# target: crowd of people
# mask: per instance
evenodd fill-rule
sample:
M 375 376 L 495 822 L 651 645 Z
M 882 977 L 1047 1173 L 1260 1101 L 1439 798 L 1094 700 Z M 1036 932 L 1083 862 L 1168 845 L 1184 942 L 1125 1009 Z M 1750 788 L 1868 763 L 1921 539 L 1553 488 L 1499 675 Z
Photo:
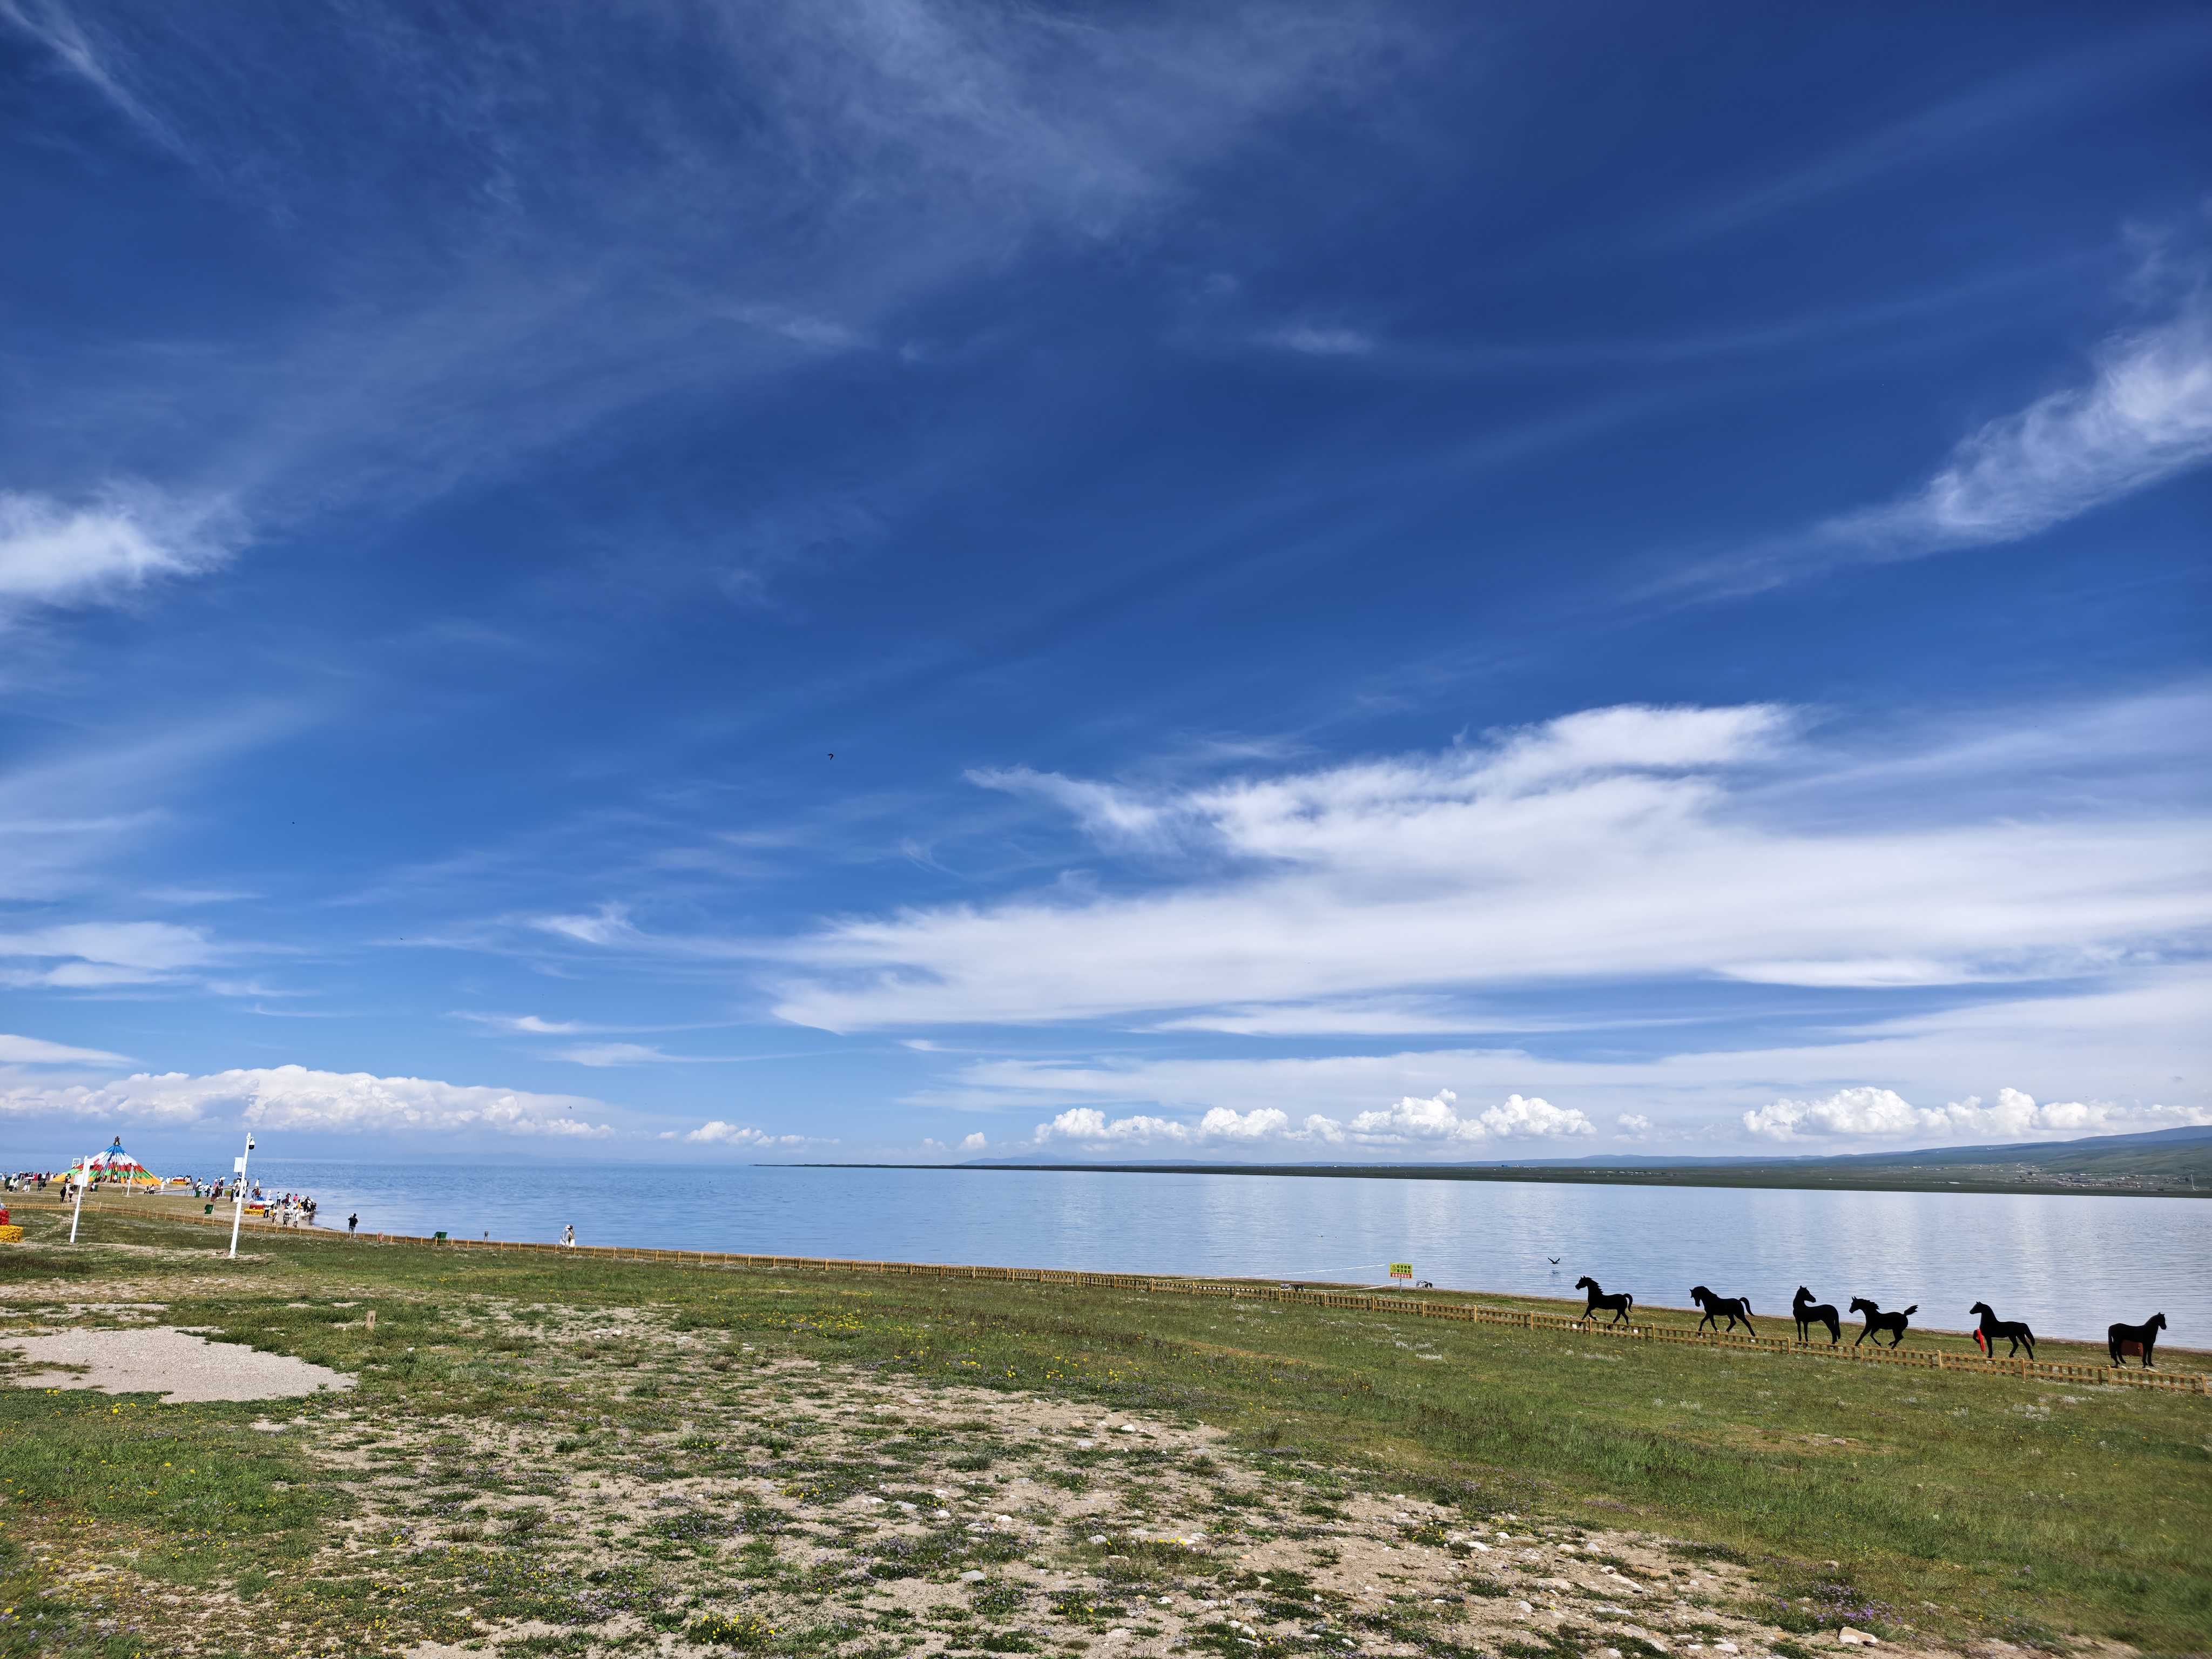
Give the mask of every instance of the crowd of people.
M 270 1218 L 287 1226 L 314 1226 L 318 1206 L 315 1200 L 307 1194 L 288 1193 L 282 1199 L 270 1204 L 269 1212 Z
M 310 1194 L 287 1191 L 277 1196 L 264 1192 L 259 1182 L 254 1182 L 246 1197 L 248 1204 L 265 1206 L 268 1218 L 285 1226 L 313 1226 L 319 1206 Z M 206 1183 L 193 1182 L 193 1196 L 234 1202 L 239 1195 L 239 1179 L 233 1177 Z
M 42 1190 L 51 1184 L 67 1185 L 75 1171 L 70 1170 L 48 1172 L 26 1171 L 0 1175 L 0 1189 L 8 1192 L 24 1192 Z M 140 1174 L 112 1173 L 100 1168 L 91 1170 L 89 1185 L 95 1188 L 109 1185 L 143 1185 L 146 1178 Z M 202 1196 L 198 1182 L 193 1182 L 192 1188 L 194 1196 Z
M 246 1194 L 248 1204 L 265 1206 L 269 1218 L 285 1226 L 314 1226 L 319 1206 L 311 1194 L 288 1191 L 276 1196 L 265 1192 L 259 1182 L 253 1182 Z M 68 1171 L 51 1172 L 23 1171 L 0 1175 L 0 1191 L 13 1193 L 43 1190 L 51 1184 L 66 1184 L 71 1174 Z M 188 1182 L 191 1196 L 197 1200 L 229 1202 L 239 1197 L 240 1178 L 233 1176 L 204 1181 L 191 1177 Z M 95 1170 L 91 1183 L 95 1189 L 107 1182 L 104 1172 Z

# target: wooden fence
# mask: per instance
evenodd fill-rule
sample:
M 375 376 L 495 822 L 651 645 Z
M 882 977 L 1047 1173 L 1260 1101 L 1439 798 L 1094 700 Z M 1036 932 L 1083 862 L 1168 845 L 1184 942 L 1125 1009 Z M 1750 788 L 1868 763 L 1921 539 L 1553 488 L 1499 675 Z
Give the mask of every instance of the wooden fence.
M 1000 1267 L 928 1264 L 609 1246 L 589 1246 L 376 1233 L 360 1235 L 353 1243 L 603 1261 L 635 1261 L 673 1266 L 994 1281 L 1248 1299 L 1396 1314 L 1410 1317 L 1575 1333 L 1607 1340 L 1656 1342 L 1847 1364 L 1883 1365 L 2042 1381 L 2212 1394 L 2212 1374 L 2148 1370 L 2101 1365 L 1949 1354 L 1936 1350 L 1808 1346 L 1790 1340 L 1705 1334 L 1660 1326 L 1612 1324 L 1532 1310 L 1483 1308 L 1472 1302 L 1433 1302 L 1402 1294 L 1326 1290 L 1255 1282 Z M 87 1200 L 85 1208 L 228 1228 L 229 1216 L 162 1214 L 137 1200 Z M 270 1221 L 245 1221 L 245 1232 L 334 1240 L 346 1237 L 325 1228 L 295 1229 Z

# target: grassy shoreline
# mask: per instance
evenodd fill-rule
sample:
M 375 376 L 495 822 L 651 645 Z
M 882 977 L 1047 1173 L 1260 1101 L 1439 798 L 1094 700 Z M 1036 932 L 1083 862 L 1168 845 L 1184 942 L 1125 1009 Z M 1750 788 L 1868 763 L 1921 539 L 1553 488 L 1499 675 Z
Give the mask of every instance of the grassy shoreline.
M 701 1261 L 726 1265 L 781 1266 L 799 1270 L 882 1268 L 902 1273 L 1006 1275 L 1048 1283 L 1063 1279 L 1110 1279 L 1117 1285 L 1173 1291 L 1178 1285 L 1240 1285 L 1267 1290 L 1290 1287 L 1279 1279 L 1237 1275 L 1088 1274 L 974 1265 L 859 1261 L 651 1247 L 586 1245 L 574 1252 L 579 1260 Z M 1386 1296 L 1406 1306 L 1440 1304 L 1577 1319 L 1585 1310 L 1580 1298 L 1435 1287 L 1416 1292 L 1395 1283 L 1304 1279 L 1298 1287 L 1313 1294 L 1346 1292 Z M 165 1218 L 228 1231 L 228 1214 L 203 1215 L 201 1201 L 162 1198 L 88 1200 L 85 1214 L 104 1212 L 119 1218 Z M 1939 1352 L 1966 1365 L 1984 1359 L 1971 1329 L 1923 1322 L 1916 1316 L 1907 1342 L 1912 1352 Z M 1819 1358 L 1846 1349 L 1859 1352 L 1856 1316 L 1844 1319 L 1842 1340 L 1832 1347 L 1819 1327 L 1810 1344 L 1794 1345 L 1794 1323 L 1786 1314 L 1770 1311 L 1755 1316 L 1765 1322 L 1766 1342 L 1790 1341 L 1799 1356 Z M 1637 1325 L 1670 1340 L 1700 1325 L 1701 1310 L 1646 1299 L 1636 1304 Z M 2104 1346 L 2087 1339 L 2039 1336 L 2037 1352 L 2042 1358 L 2068 1366 L 2105 1367 L 2109 1358 Z M 363 1231 L 356 1240 L 332 1228 L 284 1228 L 272 1222 L 248 1220 L 242 1224 L 240 1238 L 317 1239 L 368 1246 L 389 1236 Z M 551 1245 L 461 1237 L 442 1246 L 456 1254 L 471 1251 L 551 1253 Z M 2157 1352 L 2188 1363 L 2212 1357 L 2212 1351 L 2160 1341 Z M 417 1236 L 396 1236 L 398 1243 L 422 1245 L 431 1242 Z M 1589 1321 L 1591 1334 L 1603 1335 L 1606 1321 Z M 1725 1345 L 1735 1340 L 1722 1333 L 1715 1339 Z M 31 1207 L 41 1208 L 46 1201 L 34 1196 Z
M 701 1647 L 830 1655 L 1080 1650 L 1109 1634 L 1078 1602 L 1127 1608 L 1156 1588 L 1175 1607 L 1123 1617 L 1117 1652 L 1325 1652 L 1572 1659 L 1713 1642 L 1799 1659 L 1846 1617 L 1878 1625 L 1908 1651 L 1972 1649 L 1994 1638 L 2057 1650 L 2203 1652 L 2212 1631 L 2212 1399 L 1962 1374 L 1777 1363 L 1758 1352 L 1638 1345 L 1498 1325 L 1428 1325 L 1395 1314 L 1020 1284 L 552 1259 L 258 1232 L 226 1263 L 204 1229 L 100 1208 L 72 1251 L 64 1216 L 26 1206 L 33 1237 L 0 1256 L 10 1328 L 157 1318 L 357 1374 L 356 1392 L 275 1408 L 182 1406 L 15 1389 L 0 1429 L 9 1604 L 64 1609 L 62 1585 L 136 1583 L 209 1613 L 173 1632 L 101 1634 L 81 1618 L 66 1642 L 27 1642 L 17 1614 L 0 1615 L 0 1652 L 232 1652 L 215 1612 L 284 1613 L 286 1652 L 370 1654 L 431 1639 L 527 1654 Z M 81 1451 L 103 1436 L 161 1436 L 160 1465 L 202 1469 L 173 1452 L 255 1439 L 216 1491 L 118 1481 Z M 1049 1419 L 1107 1412 L 1145 1423 L 1158 1445 L 1077 1451 Z M 1672 1599 L 1620 1610 L 1579 1565 L 1593 1549 L 1632 1564 Z M 862 1507 L 936 1481 L 952 1521 Z M 1503 1566 L 1468 1540 L 1528 1528 L 1529 1561 Z M 1288 1575 L 1303 1576 L 1296 1618 L 1261 1616 Z M 967 1514 L 984 1501 L 1020 1511 L 1001 1536 Z M 1413 1595 L 1415 1556 L 1457 1587 Z M 1094 1504 L 1080 1534 L 1052 1503 Z M 1259 1595 L 1232 1635 L 1217 1613 Z M 1381 1600 L 1342 1576 L 1359 1562 Z M 287 1433 L 254 1435 L 264 1410 Z

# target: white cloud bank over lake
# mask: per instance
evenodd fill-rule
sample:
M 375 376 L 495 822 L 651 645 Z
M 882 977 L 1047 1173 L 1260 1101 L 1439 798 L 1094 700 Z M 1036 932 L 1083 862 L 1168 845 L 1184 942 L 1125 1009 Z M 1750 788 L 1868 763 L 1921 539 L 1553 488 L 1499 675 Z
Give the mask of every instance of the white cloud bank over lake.
M 234 1121 L 245 1128 L 343 1134 L 450 1134 L 471 1130 L 554 1141 L 605 1139 L 617 1134 L 614 1126 L 590 1119 L 609 1109 L 588 1098 L 453 1084 L 432 1079 L 322 1071 L 289 1066 L 232 1070 L 210 1075 L 138 1074 L 103 1084 L 18 1082 L 0 1087 L 0 1117 L 167 1126 Z
M 1561 1059 L 1516 1048 L 1451 1048 L 1317 1056 L 972 1060 L 914 1103 L 1003 1115 L 1056 1113 L 1036 1133 L 1039 1146 L 1211 1147 L 1217 1156 L 1243 1147 L 1307 1158 L 1396 1150 L 1401 1155 L 1571 1156 L 1635 1145 L 1745 1153 L 1786 1141 L 1802 1151 L 2051 1139 L 2212 1124 L 2212 1102 L 2202 1082 L 2212 1057 L 2201 1012 L 2212 1000 L 2212 975 L 2201 968 L 2151 975 L 2092 994 L 2024 996 L 1837 1029 L 1827 1042 L 1771 1048 L 1685 1049 L 1647 1060 Z M 1459 1107 L 1460 1097 L 1497 1102 L 1480 1112 Z M 1619 1133 L 1599 1137 L 1594 1125 L 1608 1120 Z

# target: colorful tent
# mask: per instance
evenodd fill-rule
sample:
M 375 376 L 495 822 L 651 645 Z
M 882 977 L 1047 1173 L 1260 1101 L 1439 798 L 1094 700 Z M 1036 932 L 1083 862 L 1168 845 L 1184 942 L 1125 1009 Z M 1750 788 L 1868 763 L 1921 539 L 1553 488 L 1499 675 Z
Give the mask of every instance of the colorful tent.
M 84 1170 L 90 1180 L 104 1184 L 117 1184 L 159 1186 L 159 1179 L 124 1148 L 118 1135 L 109 1148 L 88 1159 L 80 1160 L 76 1167 Z

